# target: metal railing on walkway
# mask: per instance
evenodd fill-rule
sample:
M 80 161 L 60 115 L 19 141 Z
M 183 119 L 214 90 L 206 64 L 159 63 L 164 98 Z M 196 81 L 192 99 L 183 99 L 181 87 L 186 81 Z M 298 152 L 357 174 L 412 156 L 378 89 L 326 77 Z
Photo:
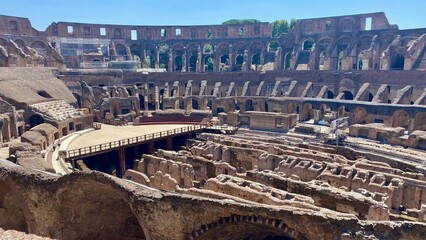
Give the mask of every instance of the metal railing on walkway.
M 183 133 L 187 133 L 192 132 L 206 128 L 206 125 L 192 125 L 194 126 L 189 126 L 170 130 L 153 133 L 143 135 L 120 140 L 113 141 L 105 143 L 94 145 L 76 149 L 68 150 L 66 153 L 66 159 L 73 159 L 87 155 L 91 155 L 102 152 L 107 151 L 111 151 L 117 149 L 121 147 L 130 145 L 143 143 L 151 140 L 160 139 L 166 137 L 172 136 L 179 135 Z

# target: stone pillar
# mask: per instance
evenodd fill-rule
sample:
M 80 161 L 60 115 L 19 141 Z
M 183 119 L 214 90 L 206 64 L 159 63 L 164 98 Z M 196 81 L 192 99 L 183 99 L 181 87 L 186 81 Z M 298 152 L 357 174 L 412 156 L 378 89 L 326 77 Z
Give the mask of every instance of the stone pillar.
M 234 61 L 233 56 L 233 48 L 231 43 L 229 46 L 229 50 L 228 54 L 229 58 L 229 71 L 232 71 Z
M 155 153 L 155 148 L 154 141 L 149 141 L 148 144 L 148 153 L 151 154 Z
M 263 67 L 264 63 L 264 50 L 261 50 L 260 55 L 260 65 L 262 65 Z
M 155 69 L 158 69 L 159 67 L 159 50 L 158 46 L 155 46 Z
M 196 72 L 202 72 L 202 53 L 203 49 L 202 51 L 201 46 L 198 47 L 198 52 L 196 66 Z
M 185 46 L 184 48 L 184 52 L 182 56 L 182 68 L 181 72 L 186 72 L 188 71 L 187 62 L 188 62 L 187 59 L 187 54 Z
M 169 150 L 173 150 L 173 144 L 172 137 L 168 137 L 166 140 L 166 149 Z
M 173 64 L 173 56 L 172 49 L 169 50 L 168 62 L 168 66 L 167 70 L 168 72 L 172 72 L 174 71 Z
M 124 177 L 125 171 L 126 170 L 125 163 L 125 149 L 124 147 L 120 147 L 119 150 L 119 157 L 120 173 L 122 177 Z
M 219 72 L 220 70 L 220 54 L 215 50 L 213 55 L 214 61 L 214 65 L 213 72 Z
M 155 93 L 154 97 L 155 105 L 155 109 L 156 111 L 159 110 L 159 91 L 158 86 L 155 86 L 155 91 L 154 95 Z

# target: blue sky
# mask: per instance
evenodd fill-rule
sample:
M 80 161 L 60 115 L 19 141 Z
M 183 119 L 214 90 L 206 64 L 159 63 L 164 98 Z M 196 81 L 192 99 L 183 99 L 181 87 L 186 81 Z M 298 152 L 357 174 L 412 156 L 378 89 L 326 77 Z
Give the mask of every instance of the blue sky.
M 96 23 L 132 25 L 195 25 L 220 24 L 227 19 L 240 19 L 253 18 L 267 22 L 271 22 L 277 19 L 289 19 L 294 18 L 298 19 L 345 15 L 373 12 L 385 12 L 391 24 L 398 24 L 400 29 L 417 28 L 426 28 L 426 0 L 298 0 L 258 0 L 254 1 L 248 0 L 174 0 L 48 0 L 0 0 L 0 14 L 16 16 L 29 18 L 36 30 L 43 30 L 53 22 L 63 21 L 89 23 Z

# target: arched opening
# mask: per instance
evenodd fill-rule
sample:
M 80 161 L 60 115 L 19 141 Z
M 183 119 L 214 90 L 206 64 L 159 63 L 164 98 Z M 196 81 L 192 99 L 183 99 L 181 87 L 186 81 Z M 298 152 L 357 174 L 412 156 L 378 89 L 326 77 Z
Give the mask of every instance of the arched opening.
M 169 45 L 162 43 L 164 44 L 160 44 L 158 51 L 159 51 L 159 67 L 167 70 L 169 69 L 169 65 L 170 49 Z
M 403 55 L 404 54 L 398 53 L 392 58 L 391 65 L 391 70 L 403 70 L 404 68 L 404 63 L 405 59 Z
M 118 44 L 117 43 L 116 48 L 117 55 L 122 56 L 126 56 L 127 54 L 126 47 L 122 44 Z
M 416 114 L 414 120 L 414 130 L 426 130 L 426 112 L 420 112 Z
M 364 52 L 362 52 L 358 55 L 357 68 L 359 70 L 364 70 Z
M 324 70 L 325 56 L 325 51 L 324 51 L 320 53 L 319 60 L 319 70 Z
M 47 56 L 47 44 L 43 42 L 39 41 L 35 41 L 31 43 L 30 47 L 37 51 L 37 53 L 45 57 Z
M 140 46 L 136 44 L 132 44 L 130 47 L 130 51 L 132 55 L 132 57 L 136 57 L 137 59 L 141 59 L 141 48 Z
M 344 51 L 340 51 L 338 54 L 337 65 L 337 70 L 342 70 L 343 68 L 343 63 Z
M 228 72 L 230 70 L 229 67 L 229 55 L 225 54 L 220 57 L 220 66 L 219 71 L 222 72 Z
M 204 72 L 213 72 L 214 66 L 214 60 L 212 56 L 213 55 L 209 55 L 205 57 L 204 64 Z
M 240 71 L 242 70 L 242 66 L 244 59 L 243 54 L 238 54 L 240 55 L 237 55 L 235 59 L 235 63 L 233 69 L 235 71 Z
M 141 224 L 131 209 L 128 203 L 122 198 L 120 193 L 113 189 L 110 185 L 87 179 L 84 181 L 70 182 L 66 184 L 66 189 L 65 186 L 57 197 L 59 204 L 55 211 L 59 214 L 52 216 L 61 219 L 52 220 L 52 228 L 58 230 L 51 233 L 53 238 L 64 239 L 146 239 L 146 237 Z
M 290 52 L 286 54 L 285 57 L 285 68 L 286 70 L 290 69 L 291 63 L 292 54 Z
M 192 109 L 197 110 L 199 110 L 199 104 L 197 99 L 192 99 Z
M 273 42 L 269 42 L 268 47 L 268 52 L 273 52 L 277 51 L 279 46 L 280 46 L 278 42 L 276 41 L 271 41 Z
M 371 102 L 372 102 L 372 101 L 374 97 L 372 93 L 370 91 L 368 94 L 368 101 Z
M 334 94 L 331 90 L 327 90 L 327 99 L 334 99 Z
M 32 128 L 43 123 L 44 123 L 44 118 L 40 115 L 36 114 L 34 115 L 33 115 L 29 118 L 30 128 Z
M 174 71 L 178 72 L 182 71 L 183 64 L 182 61 L 182 56 L 176 56 L 174 60 Z
M 313 41 L 308 39 L 309 40 L 305 40 L 302 47 L 304 48 L 301 50 L 306 51 L 311 51 L 314 44 L 314 42 Z
M 260 55 L 261 54 L 257 53 L 252 56 L 251 69 L 253 71 L 257 71 L 260 69 L 258 69 L 261 63 L 260 59 Z
M 347 100 L 353 100 L 353 94 L 349 91 L 343 91 L 343 95 L 342 99 Z
M 366 124 L 367 122 L 367 118 L 368 114 L 365 108 L 361 107 L 357 107 L 353 110 L 352 115 L 352 122 L 355 124 Z
M 392 117 L 392 127 L 402 127 L 406 128 L 409 126 L 410 118 L 408 113 L 404 110 L 399 110 L 395 111 Z
M 247 100 L 245 103 L 245 111 L 254 111 L 254 107 L 253 102 L 252 100 Z
M 197 55 L 194 55 L 190 57 L 189 60 L 189 72 L 196 72 L 197 66 Z
M 293 238 L 289 237 L 282 228 L 276 227 L 280 224 L 269 225 L 265 225 L 257 222 L 244 221 L 249 218 L 242 219 L 243 217 L 238 216 L 242 220 L 238 221 L 223 221 L 223 224 L 217 223 L 214 228 L 202 226 L 203 231 L 197 231 L 202 234 L 193 234 L 193 236 L 200 235 L 194 239 L 210 240 L 223 239 L 257 240 L 292 240 Z M 297 234 L 299 239 L 307 239 L 303 236 Z

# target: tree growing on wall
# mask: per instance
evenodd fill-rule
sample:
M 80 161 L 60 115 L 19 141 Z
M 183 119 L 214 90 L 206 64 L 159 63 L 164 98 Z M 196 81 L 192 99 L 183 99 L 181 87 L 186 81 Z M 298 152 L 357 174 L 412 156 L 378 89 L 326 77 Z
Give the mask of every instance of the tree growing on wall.
M 262 22 L 256 19 L 231 19 L 226 21 L 225 20 L 222 24 L 224 25 L 229 24 L 241 24 L 254 23 L 258 23 Z

